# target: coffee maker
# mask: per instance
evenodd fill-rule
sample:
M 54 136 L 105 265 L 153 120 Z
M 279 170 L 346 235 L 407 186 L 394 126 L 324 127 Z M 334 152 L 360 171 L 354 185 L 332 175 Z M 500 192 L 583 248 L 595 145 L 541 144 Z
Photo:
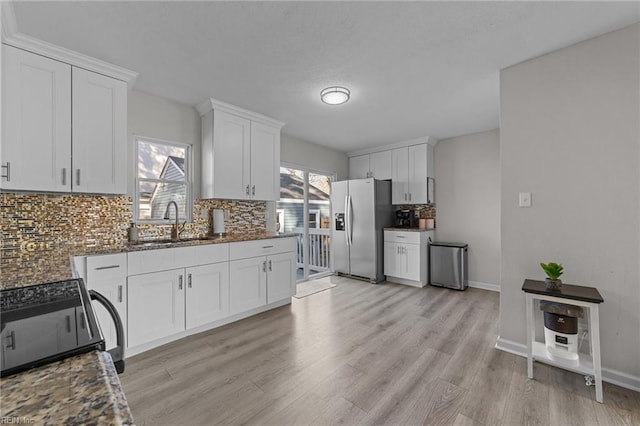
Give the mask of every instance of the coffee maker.
M 418 221 L 415 214 L 415 210 L 408 209 L 396 210 L 396 222 L 395 226 L 403 228 L 414 228 L 418 226 Z

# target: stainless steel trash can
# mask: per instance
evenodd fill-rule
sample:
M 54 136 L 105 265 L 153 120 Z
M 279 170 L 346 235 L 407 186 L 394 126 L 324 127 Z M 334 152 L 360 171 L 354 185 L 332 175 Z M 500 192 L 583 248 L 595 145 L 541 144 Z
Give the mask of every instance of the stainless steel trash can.
M 462 243 L 432 242 L 429 247 L 430 285 L 445 287 L 460 290 L 465 290 L 468 286 L 468 261 L 467 256 L 468 248 L 468 244 Z

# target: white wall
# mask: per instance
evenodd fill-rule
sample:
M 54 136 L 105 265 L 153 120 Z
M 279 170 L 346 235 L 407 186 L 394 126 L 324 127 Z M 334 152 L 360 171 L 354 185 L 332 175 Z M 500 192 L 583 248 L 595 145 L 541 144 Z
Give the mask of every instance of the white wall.
M 316 170 L 326 172 L 336 172 L 338 180 L 348 179 L 348 159 L 345 153 L 339 152 L 326 147 L 302 140 L 283 133 L 281 136 L 281 161 L 295 164 Z
M 133 135 L 138 135 L 176 142 L 191 144 L 193 148 L 194 186 L 194 198 L 199 198 L 200 190 L 200 159 L 201 133 L 200 117 L 197 111 L 191 106 L 175 102 L 165 98 L 133 90 L 128 93 L 128 130 L 129 134 L 128 169 L 129 195 L 133 196 L 135 183 L 134 172 L 134 163 L 136 156 Z
M 436 230 L 436 240 L 443 241 L 464 242 L 468 243 L 469 280 L 476 285 L 487 284 L 491 287 L 498 288 L 500 280 L 500 151 L 499 130 L 490 131 L 452 138 L 439 141 L 435 148 L 436 178 L 436 205 L 437 209 Z
M 597 287 L 604 299 L 601 310 L 602 361 L 606 377 L 622 377 L 640 387 L 640 208 L 639 143 L 640 139 L 639 26 L 635 25 L 575 45 L 511 67 L 501 72 L 501 249 L 500 339 L 525 344 L 524 296 L 521 287 L 524 278 L 543 279 L 545 275 L 537 264 L 541 261 L 559 261 L 566 267 L 562 282 Z M 533 203 L 532 208 L 518 208 L 518 193 L 531 191 Z

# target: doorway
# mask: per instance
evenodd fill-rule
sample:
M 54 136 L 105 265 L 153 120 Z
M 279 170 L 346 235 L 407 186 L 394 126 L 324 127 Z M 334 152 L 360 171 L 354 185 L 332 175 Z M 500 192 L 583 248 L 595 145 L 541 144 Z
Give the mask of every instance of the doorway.
M 276 226 L 279 231 L 295 233 L 297 237 L 297 282 L 317 278 L 331 274 L 330 255 L 330 199 L 331 183 L 334 178 L 334 174 L 315 171 L 293 165 L 283 164 L 280 168 L 280 199 L 276 204 Z

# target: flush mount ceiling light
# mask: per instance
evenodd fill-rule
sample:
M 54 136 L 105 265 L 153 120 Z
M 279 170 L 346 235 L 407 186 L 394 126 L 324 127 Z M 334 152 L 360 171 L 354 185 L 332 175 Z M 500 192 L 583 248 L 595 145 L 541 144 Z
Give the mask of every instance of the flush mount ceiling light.
M 347 102 L 350 98 L 350 91 L 346 88 L 338 86 L 334 86 L 323 89 L 320 93 L 321 100 L 326 103 L 332 105 L 339 105 Z

